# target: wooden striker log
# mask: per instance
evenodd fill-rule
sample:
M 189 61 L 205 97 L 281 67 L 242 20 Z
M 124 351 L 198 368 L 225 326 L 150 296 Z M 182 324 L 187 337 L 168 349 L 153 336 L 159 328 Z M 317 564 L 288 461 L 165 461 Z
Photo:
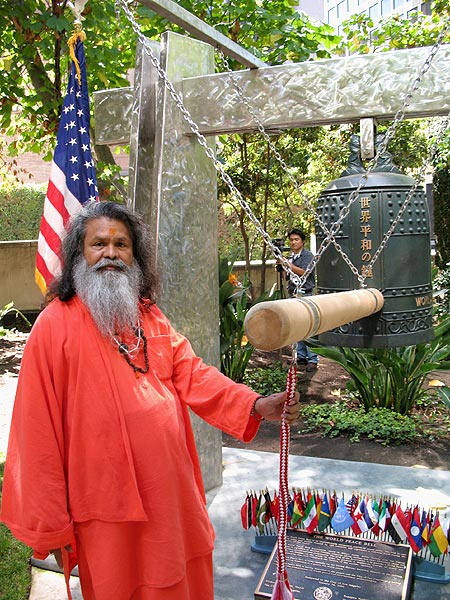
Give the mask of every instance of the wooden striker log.
M 350 291 L 297 298 L 292 298 L 275 301 L 262 302 L 255 305 L 248 311 L 244 324 L 245 333 L 249 341 L 255 348 L 268 351 L 277 349 L 305 339 L 309 337 L 335 328 L 378 312 L 383 307 L 384 299 L 382 294 L 378 289 L 368 288 Z

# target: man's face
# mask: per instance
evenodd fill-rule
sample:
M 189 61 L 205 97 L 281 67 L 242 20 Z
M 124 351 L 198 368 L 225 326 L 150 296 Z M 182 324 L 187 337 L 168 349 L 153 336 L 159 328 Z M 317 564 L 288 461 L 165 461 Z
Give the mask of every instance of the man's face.
M 129 231 L 125 224 L 119 221 L 103 217 L 91 220 L 87 223 L 83 251 L 84 258 L 89 266 L 93 266 L 99 261 L 105 258 L 112 260 L 121 259 L 126 265 L 131 266 L 133 259 L 133 253 L 132 240 Z M 103 268 L 112 271 L 115 266 L 109 265 Z
M 292 234 L 289 238 L 289 242 L 291 251 L 295 254 L 296 254 L 302 250 L 303 246 L 303 241 L 301 237 L 297 234 Z

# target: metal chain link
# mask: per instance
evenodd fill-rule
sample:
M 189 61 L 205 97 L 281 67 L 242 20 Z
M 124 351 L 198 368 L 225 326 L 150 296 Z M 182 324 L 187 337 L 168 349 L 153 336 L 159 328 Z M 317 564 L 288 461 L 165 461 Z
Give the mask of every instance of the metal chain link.
M 386 131 L 374 157 L 368 163 L 366 171 L 362 175 L 356 189 L 350 194 L 347 205 L 340 212 L 338 218 L 329 231 L 308 198 L 303 192 L 295 179 L 289 171 L 287 165 L 270 139 L 261 121 L 254 110 L 234 75 L 223 52 L 219 48 L 219 52 L 227 70 L 227 74 L 243 102 L 256 124 L 258 129 L 266 141 L 283 169 L 306 205 L 312 212 L 318 223 L 325 233 L 325 237 L 314 257 L 301 277 L 302 284 L 315 268 L 326 249 L 332 243 L 359 282 L 361 287 L 365 287 L 365 280 L 370 269 L 380 256 L 402 215 L 413 193 L 418 188 L 418 180 L 408 195 L 395 220 L 395 225 L 389 228 L 366 271 L 366 275 L 360 273 L 343 249 L 334 237 L 344 219 L 348 216 L 351 206 L 357 201 L 361 190 L 367 182 L 369 175 L 376 165 L 380 157 L 386 150 L 399 124 L 405 117 L 406 110 L 410 104 L 414 92 L 418 89 L 423 77 L 429 69 L 450 25 L 450 17 L 445 23 L 438 36 L 435 43 L 415 79 L 412 83 L 405 97 L 401 107 L 397 110 L 392 123 Z M 424 165 L 425 171 L 428 161 Z
M 188 125 L 207 155 L 210 159 L 219 175 L 230 190 L 232 195 L 237 201 L 248 217 L 254 225 L 257 231 L 280 263 L 285 271 L 289 273 L 290 278 L 298 288 L 299 282 L 299 276 L 294 273 L 290 266 L 290 264 L 276 245 L 274 245 L 269 235 L 264 229 L 258 219 L 253 213 L 250 207 L 237 188 L 231 178 L 225 171 L 222 165 L 209 145 L 205 137 L 199 130 L 198 126 L 191 117 L 181 98 L 168 78 L 166 73 L 162 68 L 149 43 L 149 40 L 141 32 L 139 26 L 127 5 L 125 0 L 116 0 L 116 7 L 119 6 L 124 12 L 150 60 L 157 71 L 164 84 Z
M 432 144 L 428 152 L 426 161 L 424 163 L 415 178 L 415 183 L 409 191 L 407 195 L 391 225 L 383 237 L 377 250 L 372 259 L 367 266 L 367 271 L 370 271 L 373 267 L 376 261 L 386 246 L 389 240 L 406 209 L 412 197 L 420 184 L 423 180 L 428 166 L 431 162 L 436 153 L 438 144 L 442 138 L 450 123 L 450 112 L 449 112 L 442 123 Z
M 368 164 L 367 169 L 360 179 L 358 186 L 350 195 L 347 206 L 343 207 L 338 218 L 329 229 L 319 220 L 320 226 L 324 229 L 326 236 L 316 254 L 301 278 L 293 272 L 289 262 L 271 239 L 230 177 L 225 170 L 189 113 L 154 53 L 147 38 L 142 33 L 125 0 L 116 0 L 115 5 L 117 14 L 122 8 L 136 35 L 186 122 L 230 191 L 254 226 L 288 275 L 298 290 L 308 276 L 315 268 L 322 255 L 332 242 L 363 288 L 367 275 L 360 274 L 340 245 L 335 239 L 334 235 L 350 212 L 350 208 L 357 199 L 362 188 L 367 182 L 370 173 L 376 165 L 381 154 L 385 152 L 391 139 L 394 134 L 399 123 L 404 119 L 406 110 L 410 103 L 414 92 L 418 89 L 424 75 L 428 71 L 450 25 L 450 17 L 446 22 L 421 69 L 411 85 L 402 105 L 395 115 L 393 123 L 386 131 L 384 138 L 379 146 L 375 155 Z M 388 230 L 374 256 L 371 262 L 372 266 L 381 253 L 405 209 L 407 204 L 405 199 L 403 211 L 395 220 L 395 225 Z M 252 116 L 257 123 L 258 129 L 264 136 L 268 136 L 262 124 L 257 117 L 248 101 L 245 101 L 246 108 L 251 110 Z M 286 163 L 275 148 L 275 155 L 285 171 L 291 177 Z M 408 196 L 408 202 L 411 197 L 418 184 L 416 185 Z M 301 191 L 302 198 L 306 198 Z M 269 139 L 272 149 L 273 144 Z
M 272 141 L 264 126 L 249 101 L 230 67 L 227 59 L 221 49 L 217 49 L 227 70 L 227 75 L 235 88 L 242 102 L 245 106 L 256 124 L 259 131 L 262 135 L 283 170 L 287 175 L 300 197 L 313 215 L 321 228 L 336 248 L 355 276 L 359 277 L 358 270 L 344 250 L 337 241 L 334 236 L 316 210 L 312 202 L 304 193 L 296 179 L 290 172 L 286 163 Z M 302 276 L 300 276 L 300 287 L 303 286 L 308 276 L 312 270 L 307 268 Z

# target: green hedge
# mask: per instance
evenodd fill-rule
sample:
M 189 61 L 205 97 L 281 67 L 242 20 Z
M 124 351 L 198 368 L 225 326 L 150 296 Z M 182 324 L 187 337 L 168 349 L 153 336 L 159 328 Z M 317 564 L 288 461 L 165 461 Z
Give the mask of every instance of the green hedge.
M 46 186 L 25 186 L 9 187 L 4 186 L 0 188 L 0 241 L 11 241 L 37 239 L 39 231 L 46 191 Z

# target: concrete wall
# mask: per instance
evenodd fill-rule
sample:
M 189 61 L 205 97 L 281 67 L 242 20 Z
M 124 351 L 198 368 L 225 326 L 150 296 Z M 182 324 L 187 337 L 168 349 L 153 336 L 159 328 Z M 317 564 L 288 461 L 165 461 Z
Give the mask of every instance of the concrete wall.
M 0 241 L 0 307 L 4 307 L 7 304 L 13 301 L 15 307 L 22 311 L 33 311 L 38 310 L 43 298 L 41 293 L 34 279 L 35 260 L 37 248 L 37 240 L 28 240 L 24 241 Z
M 24 241 L 0 242 L 0 308 L 13 301 L 15 307 L 22 311 L 38 311 L 43 298 L 40 291 L 34 280 L 35 261 L 37 246 L 37 240 L 28 240 Z M 253 261 L 250 273 L 250 278 L 256 289 L 256 298 L 263 292 L 259 288 L 261 264 L 257 261 Z M 270 289 L 277 281 L 277 273 L 274 261 L 269 261 L 266 271 L 266 289 Z M 232 269 L 242 283 L 246 270 L 244 262 L 237 262 Z

